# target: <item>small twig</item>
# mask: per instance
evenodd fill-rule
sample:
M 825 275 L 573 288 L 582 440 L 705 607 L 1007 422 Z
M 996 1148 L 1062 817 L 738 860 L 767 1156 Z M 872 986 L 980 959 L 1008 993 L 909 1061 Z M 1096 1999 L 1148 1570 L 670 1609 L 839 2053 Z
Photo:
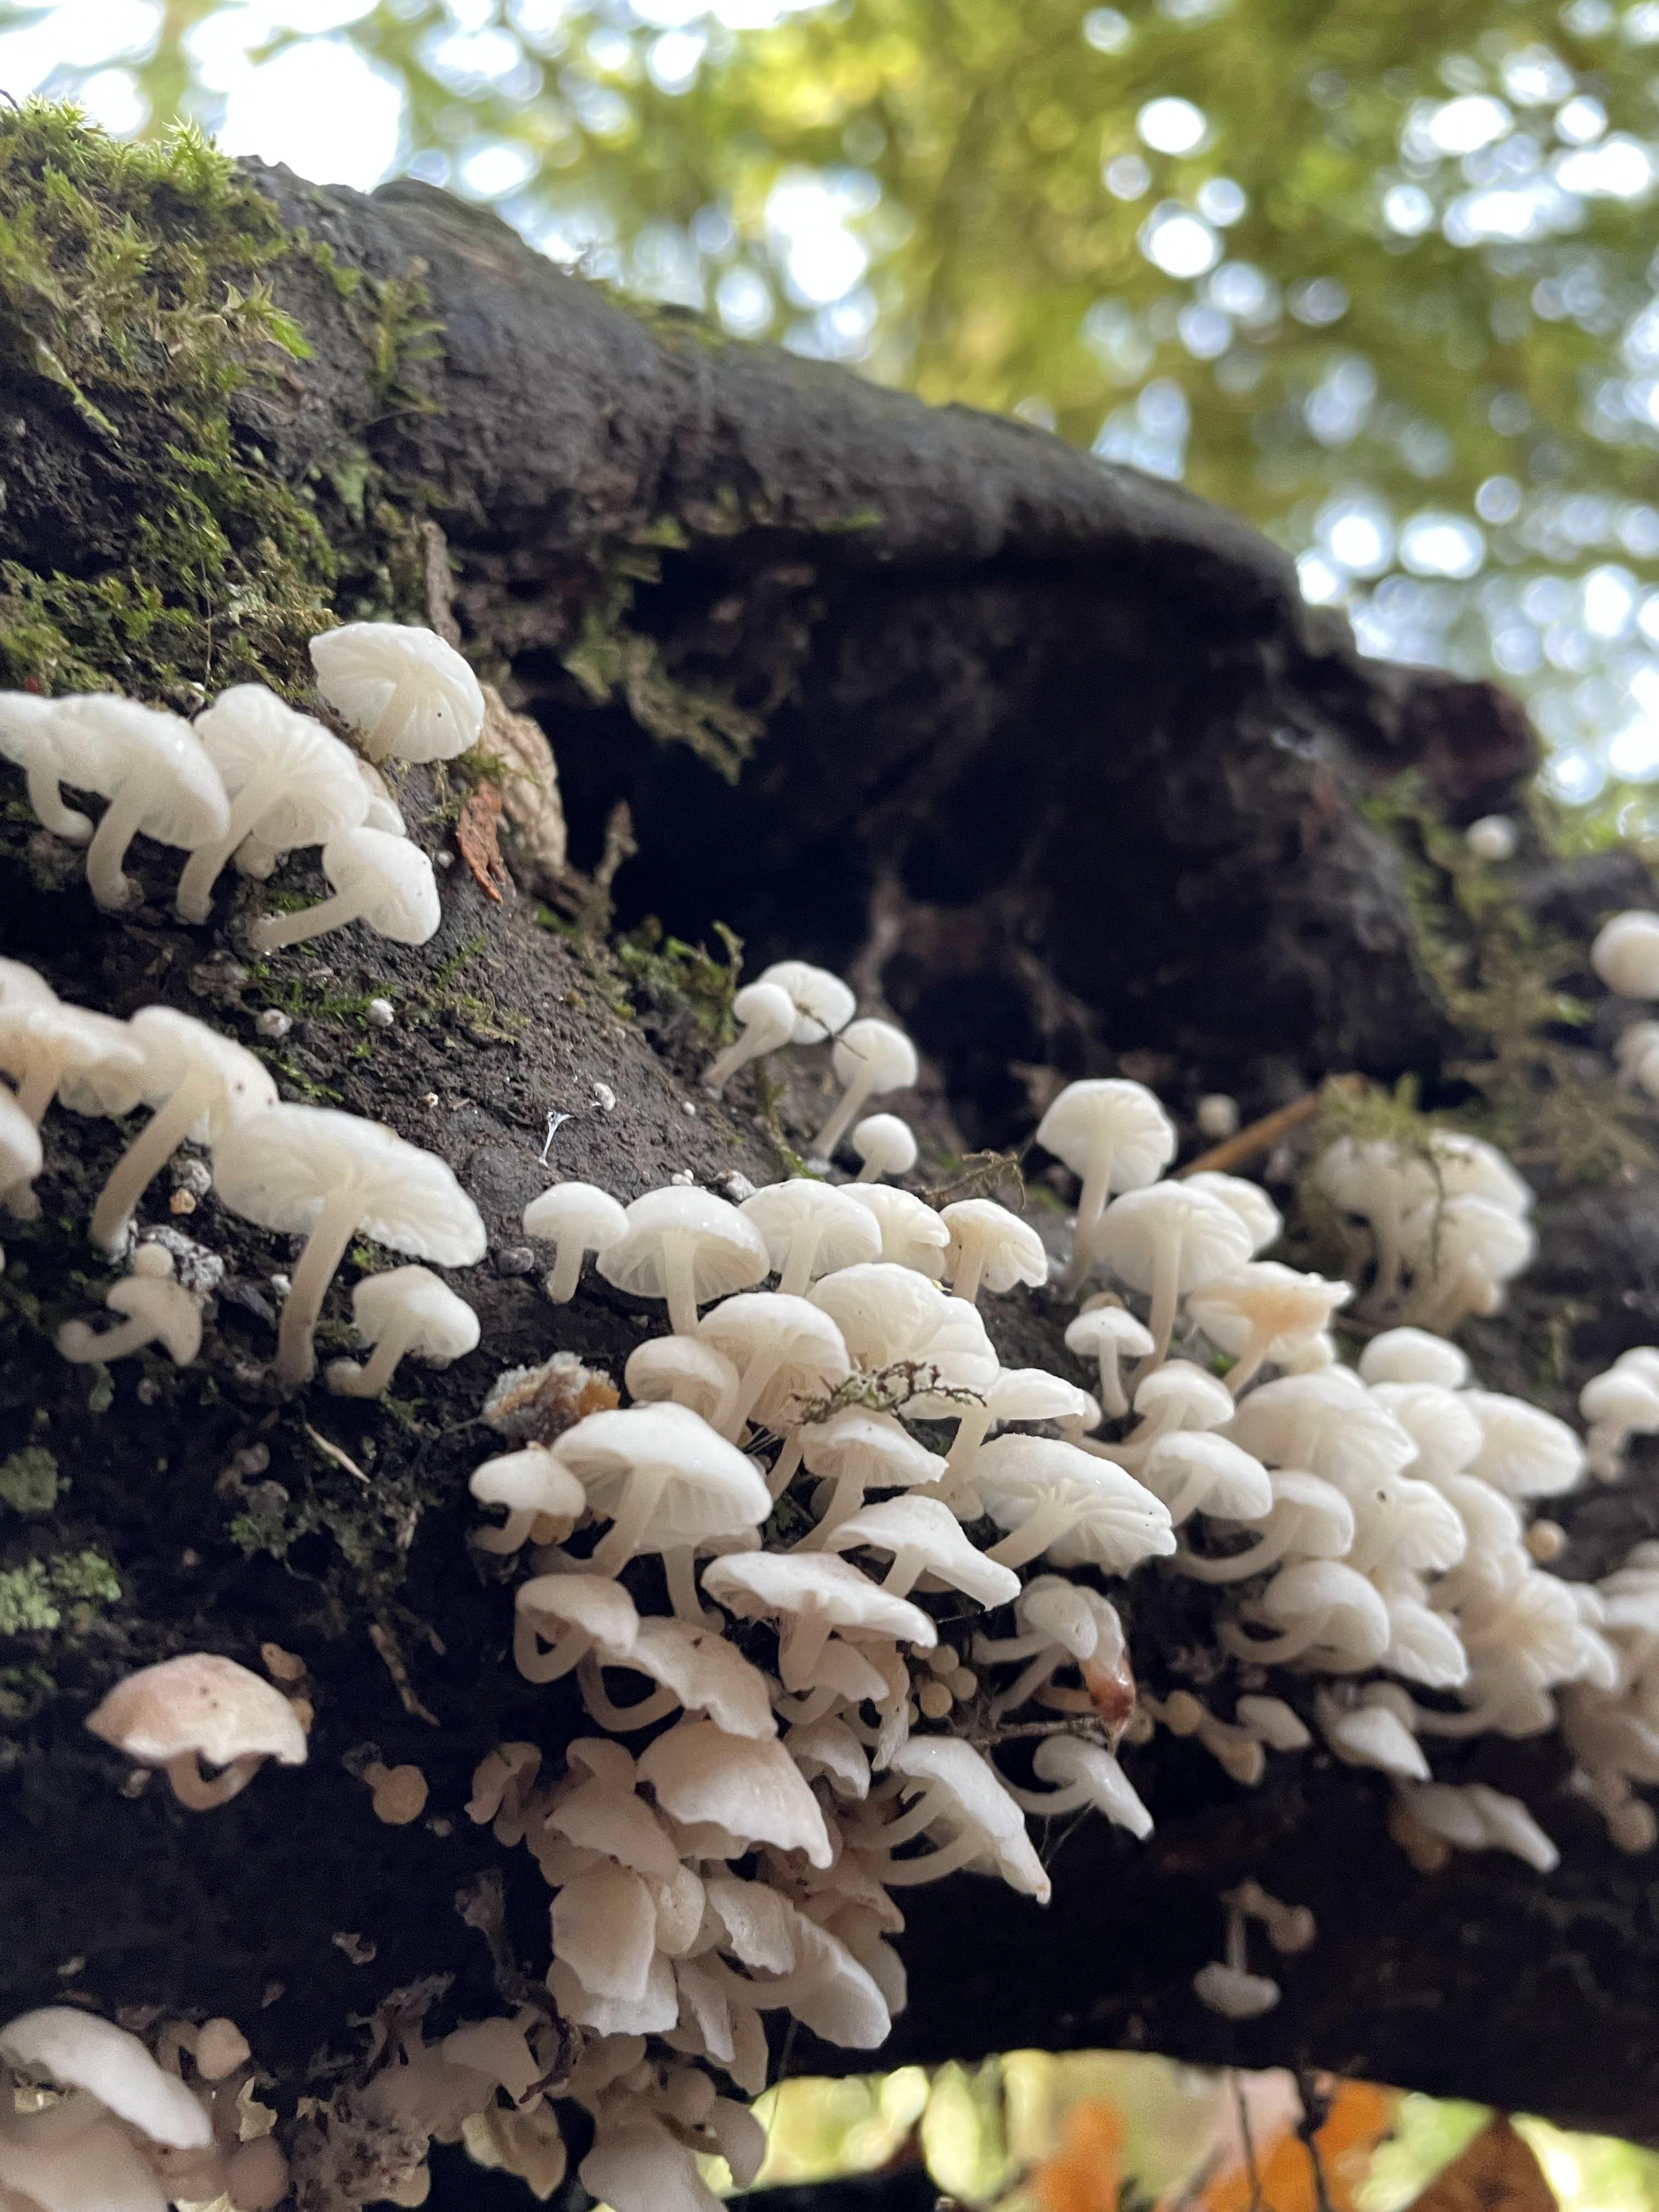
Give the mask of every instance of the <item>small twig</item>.
M 1331 2099 L 1319 2090 L 1313 2075 L 1305 2070 L 1298 2070 L 1296 2077 L 1303 2118 L 1295 2130 L 1306 2148 L 1311 2166 L 1318 2212 L 1332 2212 L 1327 2179 L 1316 2137 L 1329 2115 Z
M 436 1716 L 423 1705 L 414 1690 L 406 1664 L 393 1633 L 380 1622 L 370 1624 L 368 1638 L 392 1678 L 404 1711 L 412 1717 L 418 1718 L 436 1728 L 441 1725 Z
M 964 1154 L 958 1175 L 939 1186 L 927 1189 L 921 1194 L 925 1203 L 937 1209 L 964 1195 L 987 1197 L 1011 1181 L 1015 1187 L 1017 1210 L 1024 1210 L 1025 1188 L 1021 1152 L 988 1150 Z
M 1201 1172 L 1227 1171 L 1272 1149 L 1286 1136 L 1315 1116 L 1322 1107 L 1323 1092 L 1311 1091 L 1239 1130 L 1236 1134 L 1198 1156 L 1176 1171 L 1176 1180 Z M 1332 1080 L 1341 1085 L 1357 1079 L 1339 1077 Z
M 307 1423 L 303 1423 L 304 1432 L 323 1455 L 349 1473 L 366 1487 L 372 1487 L 369 1478 L 342 1449 L 323 1436 Z

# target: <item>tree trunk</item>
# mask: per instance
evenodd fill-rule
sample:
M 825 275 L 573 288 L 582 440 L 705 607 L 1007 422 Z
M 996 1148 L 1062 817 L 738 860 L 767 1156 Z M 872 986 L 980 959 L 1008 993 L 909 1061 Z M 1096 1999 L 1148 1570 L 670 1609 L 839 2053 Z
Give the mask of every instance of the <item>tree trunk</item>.
M 1532 759 L 1520 711 L 1488 688 L 1360 659 L 1342 623 L 1301 604 L 1288 561 L 1225 514 L 1012 423 L 921 404 L 559 273 L 491 216 L 409 183 L 365 198 L 254 167 L 210 175 L 75 141 L 28 117 L 0 118 L 0 196 L 15 216 L 72 159 L 88 213 L 78 258 L 42 247 L 55 295 L 0 262 L 0 347 L 12 368 L 0 538 L 0 653 L 12 682 L 49 690 L 105 680 L 187 711 L 232 679 L 305 685 L 304 640 L 326 608 L 422 622 L 447 598 L 477 669 L 552 739 L 575 861 L 592 875 L 619 799 L 640 847 L 614 886 L 622 925 L 653 915 L 681 939 L 734 928 L 750 968 L 789 953 L 838 964 L 912 1030 L 927 1057 L 922 1095 L 898 1102 L 941 1151 L 1022 1140 L 1042 1071 L 1144 1073 L 1181 1114 L 1216 1089 L 1263 1113 L 1337 1072 L 1437 1077 L 1461 1042 L 1413 933 L 1399 851 L 1358 810 L 1364 793 L 1411 766 L 1454 823 L 1503 802 Z M 464 1814 L 473 1766 L 497 1741 L 533 1739 L 554 1759 L 580 1717 L 568 1684 L 532 1692 L 511 1668 L 508 1587 L 468 1544 L 467 1472 L 496 1444 L 477 1414 L 495 1373 L 567 1348 L 615 1375 L 654 1316 L 591 1277 L 571 1305 L 550 1308 L 518 1217 L 550 1179 L 585 1176 L 628 1199 L 671 1176 L 774 1176 L 830 1088 L 811 1062 L 772 1121 L 744 1076 L 720 1107 L 698 1091 L 702 974 L 641 951 L 623 967 L 592 938 L 605 894 L 561 869 L 556 801 L 506 778 L 520 878 L 485 889 L 455 851 L 466 782 L 413 769 L 400 791 L 414 833 L 448 865 L 440 933 L 417 951 L 353 929 L 258 964 L 245 949 L 246 886 L 199 930 L 170 915 L 179 855 L 139 841 L 141 908 L 97 913 L 72 850 L 38 830 L 13 778 L 0 834 L 4 945 L 72 999 L 119 1014 L 161 999 L 262 1050 L 285 1093 L 373 1115 L 448 1160 L 486 1216 L 491 1259 L 454 1281 L 482 1316 L 483 1347 L 442 1372 L 406 1364 L 390 1405 L 270 1390 L 273 1289 L 295 1249 L 162 1180 L 142 1214 L 184 1235 L 183 1270 L 222 1265 L 202 1359 L 68 1367 L 52 1340 L 110 1280 L 82 1227 L 124 1137 L 111 1121 L 52 1114 L 41 1221 L 8 1232 L 0 1396 L 0 1694 L 5 2012 L 62 1997 L 235 2017 L 288 2108 L 362 2053 L 356 2021 L 422 1977 L 453 1976 L 438 2016 L 473 2016 L 543 1976 L 547 1893 Z M 1144 1847 L 1097 1820 L 1056 1840 L 1049 1910 L 971 1876 L 906 1895 L 911 1998 L 882 2063 L 1036 2045 L 1144 2046 L 1199 2060 L 1317 2064 L 1659 2138 L 1659 2041 L 1649 1864 L 1617 1856 L 1563 1785 L 1559 1739 L 1453 1749 L 1440 1770 L 1521 1790 L 1564 1845 L 1554 1877 L 1486 1855 L 1419 1876 L 1389 1840 L 1382 1778 L 1304 1755 L 1242 1791 L 1197 1747 L 1161 1735 L 1131 1761 L 1158 1827 Z M 182 1812 L 157 1777 L 136 1793 L 81 1721 L 116 1677 L 181 1650 L 222 1650 L 256 1668 L 270 1644 L 304 1662 L 312 1753 L 208 1815 Z M 1522 1372 L 1566 1299 L 1659 1280 L 1659 1194 L 1650 1187 L 1559 1201 L 1514 1322 L 1481 1333 L 1498 1369 Z M 1201 2008 L 1189 1984 L 1220 1940 L 1219 1891 L 1246 1873 L 1318 1916 L 1316 1947 L 1279 1966 L 1283 2005 L 1239 2027 Z M 1213 1638 L 1214 1593 L 1146 1572 L 1127 1595 L 1138 1676 L 1162 1692 Z M 1650 1484 L 1566 1502 L 1568 1572 L 1593 1577 L 1659 1522 Z M 1057 1295 L 985 1301 L 1004 1358 L 1071 1373 Z M 1537 863 L 1528 881 L 1582 927 L 1647 887 Z M 119 214 L 157 255 L 92 318 L 94 246 Z M 419 1765 L 428 1813 L 405 1828 L 374 1819 L 363 1767 Z M 1614 1291 L 1578 1334 L 1573 1381 L 1648 1325 Z M 499 1870 L 507 1887 L 493 1948 L 453 1903 Z M 307 852 L 274 884 L 313 899 L 325 888 Z M 29 1448 L 51 1454 L 56 1483 L 25 1495 Z M 503 713 L 486 750 L 535 744 Z

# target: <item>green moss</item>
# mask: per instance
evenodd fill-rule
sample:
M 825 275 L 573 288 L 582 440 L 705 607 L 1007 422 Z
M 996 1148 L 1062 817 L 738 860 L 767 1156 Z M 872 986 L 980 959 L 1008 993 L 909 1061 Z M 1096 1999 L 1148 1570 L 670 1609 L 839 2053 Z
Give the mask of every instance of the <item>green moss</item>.
M 47 1559 L 34 1559 L 0 1574 L 0 1635 L 51 1632 L 63 1626 L 63 1607 L 71 1607 L 81 1621 L 91 1617 L 102 1607 L 119 1601 L 123 1591 L 112 1565 L 100 1553 L 90 1548 Z
M 629 988 L 653 1002 L 659 1012 L 684 1011 L 711 1044 L 721 1045 L 733 1035 L 731 1008 L 741 974 L 743 942 L 727 926 L 717 921 L 712 927 L 725 951 L 725 960 L 714 958 L 702 944 L 691 945 L 665 933 L 657 918 L 650 916 L 615 944 L 614 957 Z
M 326 623 L 337 564 L 307 498 L 279 480 L 233 416 L 238 391 L 276 380 L 308 350 L 296 323 L 275 303 L 270 277 L 295 246 L 269 202 L 194 131 L 183 128 L 159 143 L 122 145 L 82 123 L 71 107 L 36 101 L 0 118 L 0 360 L 15 386 L 66 416 L 61 497 L 70 532 L 98 545 L 96 565 L 71 574 L 0 563 L 0 671 L 6 682 L 55 692 L 110 685 L 186 709 L 228 683 L 260 677 L 289 685 L 304 680 L 306 639 Z
M 39 1446 L 27 1446 L 11 1455 L 0 1466 L 0 1501 L 21 1515 L 37 1515 L 49 1512 L 56 1502 L 59 1487 L 58 1463 L 52 1453 Z

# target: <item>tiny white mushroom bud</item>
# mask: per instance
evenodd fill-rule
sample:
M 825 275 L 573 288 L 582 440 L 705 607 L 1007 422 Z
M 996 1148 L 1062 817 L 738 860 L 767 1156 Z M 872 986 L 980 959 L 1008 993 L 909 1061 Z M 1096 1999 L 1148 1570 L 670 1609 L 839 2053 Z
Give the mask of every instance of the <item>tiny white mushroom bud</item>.
M 710 1062 L 702 1077 L 703 1087 L 712 1095 L 719 1097 L 727 1082 L 742 1066 L 792 1042 L 797 1017 L 794 1003 L 785 989 L 760 981 L 737 991 L 732 1004 L 732 1012 L 743 1034 Z
M 1632 1000 L 1659 1000 L 1659 915 L 1640 909 L 1618 914 L 1602 927 L 1590 949 L 1590 963 L 1597 976 L 1615 995 Z
M 1200 1134 L 1214 1141 L 1223 1141 L 1237 1133 L 1242 1121 L 1237 1099 L 1226 1093 L 1212 1093 L 1201 1097 L 1197 1103 L 1194 1116 L 1196 1127 Z
M 332 1362 L 326 1371 L 327 1386 L 334 1394 L 363 1397 L 379 1396 L 388 1388 L 398 1364 L 406 1355 L 443 1367 L 476 1348 L 481 1328 L 477 1313 L 428 1268 L 411 1265 L 363 1278 L 353 1289 L 354 1329 L 360 1340 L 374 1347 L 372 1357 L 361 1366 L 349 1360 Z
M 106 1307 L 124 1318 L 118 1327 L 96 1333 L 84 1322 L 74 1319 L 61 1325 L 56 1341 L 59 1355 L 71 1363 L 108 1362 L 127 1356 L 158 1341 L 179 1366 L 192 1363 L 201 1347 L 202 1302 L 174 1279 L 173 1255 L 157 1243 L 141 1244 L 134 1256 L 131 1274 L 115 1282 L 106 1294 Z
M 403 944 L 419 945 L 428 942 L 440 926 L 441 911 L 431 861 L 409 840 L 361 827 L 337 833 L 322 849 L 322 866 L 334 890 L 331 897 L 292 914 L 263 918 L 249 929 L 250 941 L 261 954 L 282 949 L 359 921 L 380 934 Z
M 913 1131 L 901 1117 L 888 1113 L 866 1116 L 854 1126 L 848 1140 L 863 1164 L 856 1180 L 860 1183 L 877 1182 L 884 1176 L 907 1174 L 915 1167 L 919 1152 Z
M 548 1299 L 554 1304 L 566 1304 L 575 1295 L 586 1254 L 605 1252 L 628 1232 L 628 1217 L 617 1199 L 592 1184 L 571 1181 L 554 1186 L 526 1206 L 522 1218 L 526 1233 L 556 1244 L 556 1265 L 544 1279 Z
M 1469 851 L 1477 858 L 1492 862 L 1503 862 L 1513 857 L 1517 847 L 1517 832 L 1514 821 L 1508 816 L 1494 814 L 1482 817 L 1469 824 L 1465 833 L 1465 842 Z
M 844 1087 L 842 1099 L 811 1144 L 814 1158 L 830 1158 L 844 1134 L 869 1098 L 915 1085 L 919 1066 L 914 1045 L 906 1035 L 892 1024 L 872 1018 L 850 1023 L 836 1039 L 831 1058 L 836 1076 Z

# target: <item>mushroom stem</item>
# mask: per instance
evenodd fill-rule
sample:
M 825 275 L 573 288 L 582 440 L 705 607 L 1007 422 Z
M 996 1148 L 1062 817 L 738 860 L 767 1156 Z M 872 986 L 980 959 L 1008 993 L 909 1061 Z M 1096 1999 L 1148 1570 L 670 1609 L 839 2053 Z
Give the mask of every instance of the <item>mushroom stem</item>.
M 1237 1623 L 1228 1622 L 1222 1625 L 1222 1638 L 1231 1653 L 1252 1663 L 1268 1665 L 1286 1663 L 1297 1657 L 1315 1644 L 1326 1624 L 1326 1614 L 1316 1612 L 1292 1624 L 1279 1635 L 1260 1640 L 1247 1635 Z
M 1009 1796 L 1025 1811 L 1046 1818 L 1080 1809 L 1091 1802 L 1087 1784 L 1081 1782 L 1066 1784 L 1053 1790 L 1033 1791 L 1020 1788 L 1003 1778 L 1002 1786 Z
M 576 1668 L 592 1649 L 592 1638 L 579 1628 L 568 1626 L 550 1650 L 543 1650 L 541 1635 L 530 1618 L 519 1612 L 514 1621 L 514 1651 L 515 1668 L 524 1680 L 538 1685 L 559 1679 Z
M 345 1254 L 360 1218 L 356 1192 L 349 1186 L 325 1200 L 294 1273 L 291 1286 L 281 1318 L 275 1372 L 279 1382 L 291 1389 L 309 1382 L 315 1370 L 313 1335 L 325 1293 Z
M 344 1359 L 331 1363 L 326 1375 L 327 1386 L 333 1394 L 362 1397 L 378 1396 L 385 1391 L 410 1342 L 407 1331 L 391 1329 L 378 1341 L 368 1360 L 361 1365 Z
M 103 1332 L 96 1332 L 83 1320 L 71 1320 L 64 1323 L 58 1333 L 55 1346 L 63 1358 L 75 1364 L 106 1363 L 129 1355 L 152 1341 L 155 1332 L 153 1322 L 138 1314 Z
M 697 1308 L 693 1258 L 694 1231 L 668 1230 L 664 1236 L 662 1255 L 663 1275 L 672 1330 L 676 1335 L 694 1336 L 697 1331 Z
M 820 1226 L 810 1223 L 796 1231 L 792 1239 L 779 1284 L 780 1295 L 805 1296 L 811 1282 L 812 1265 L 817 1256 L 822 1233 Z
M 756 1404 L 775 1374 L 781 1363 L 778 1355 L 762 1352 L 750 1361 L 731 1404 L 720 1409 L 720 1433 L 733 1441 L 740 1439 Z
M 804 1552 L 823 1550 L 829 1536 L 858 1510 L 862 1502 L 866 1478 L 861 1472 L 847 1471 L 836 1478 L 829 1505 L 819 1522 L 793 1548 Z
M 854 1179 L 854 1182 L 863 1184 L 879 1181 L 885 1172 L 880 1155 L 874 1155 L 865 1161 L 858 1174 Z
M 629 1474 L 610 1530 L 591 1555 L 590 1571 L 597 1575 L 614 1577 L 634 1557 L 654 1514 L 667 1480 L 666 1469 L 636 1466 Z
M 969 1827 L 943 1847 L 915 1858 L 895 1862 L 883 1857 L 866 1868 L 884 1887 L 915 1886 L 937 1880 L 967 1865 L 987 1850 L 984 1835 Z
M 750 1023 L 735 1042 L 725 1048 L 709 1063 L 702 1079 L 703 1089 L 714 1097 L 720 1096 L 727 1081 L 745 1065 L 761 1058 L 789 1042 L 789 1031 L 777 1032 L 768 1022 L 757 1021 Z
M 1224 1378 L 1225 1387 L 1236 1399 L 1254 1378 L 1265 1362 L 1272 1337 L 1271 1329 L 1259 1328 L 1253 1330 L 1239 1358 Z
M 249 932 L 250 943 L 261 953 L 280 950 L 336 928 L 342 927 L 360 918 L 367 911 L 373 895 L 365 889 L 337 892 L 314 905 L 286 915 L 264 917 L 253 924 Z
M 1073 1290 L 1086 1274 L 1092 1261 L 1092 1243 L 1108 1199 L 1109 1175 L 1113 1157 L 1110 1145 L 1097 1142 L 1089 1158 L 1078 1204 L 1072 1260 L 1064 1286 Z
M 994 1563 L 1011 1567 L 1023 1566 L 1037 1557 L 1066 1527 L 1066 1509 L 1063 1500 L 1039 1505 L 1024 1523 L 988 1549 L 985 1556 Z
M 532 1535 L 536 1516 L 532 1509 L 509 1510 L 501 1526 L 487 1525 L 475 1528 L 471 1533 L 471 1540 L 477 1548 L 494 1554 L 509 1554 L 519 1550 Z
M 643 1698 L 626 1707 L 615 1704 L 604 1686 L 602 1663 L 596 1654 L 588 1653 L 577 1668 L 578 1681 L 585 1707 L 590 1716 L 608 1729 L 618 1733 L 630 1732 L 662 1719 L 678 1702 L 667 1686 L 658 1686 Z
M 27 1118 L 38 1128 L 56 1093 L 64 1072 L 62 1055 L 46 1051 L 32 1060 L 17 1087 L 16 1103 Z
M 793 1693 L 808 1688 L 830 1636 L 833 1625 L 825 1613 L 809 1610 L 795 1616 L 781 1642 L 779 1658 L 781 1679 L 786 1691 Z
M 90 1219 L 92 1239 L 111 1251 L 119 1248 L 131 1219 L 143 1193 L 210 1103 L 214 1087 L 211 1077 L 198 1073 L 188 1074 L 120 1156 L 100 1196 Z
M 986 1253 L 984 1238 L 976 1237 L 964 1243 L 961 1262 L 952 1279 L 950 1288 L 951 1296 L 975 1304 L 981 1280 Z
M 557 1244 L 555 1266 L 544 1277 L 544 1287 L 550 1302 L 561 1304 L 570 1301 L 574 1296 L 580 1282 L 586 1248 L 579 1236 L 569 1236 L 561 1239 Z
M 1098 1371 L 1103 1407 L 1106 1413 L 1114 1419 L 1126 1417 L 1131 1408 L 1121 1377 L 1119 1352 L 1115 1346 L 1102 1343 L 1098 1358 Z
M 1265 1534 L 1257 1543 L 1244 1552 L 1220 1558 L 1205 1558 L 1183 1547 L 1177 1550 L 1172 1561 L 1176 1568 L 1190 1577 L 1213 1583 L 1242 1581 L 1282 1559 L 1291 1547 L 1295 1530 L 1289 1518 L 1282 1530 Z
M 829 1159 L 873 1091 L 873 1080 L 861 1070 L 845 1091 L 840 1103 L 817 1134 L 811 1147 L 811 1157 L 821 1159 Z
M 230 1801 L 246 1787 L 263 1764 L 264 1754 L 248 1753 L 231 1761 L 211 1781 L 203 1775 L 196 1752 L 190 1749 L 165 1762 L 165 1769 L 177 1800 L 191 1811 L 211 1810 Z
M 1058 1668 L 1068 1656 L 1060 1644 L 1049 1644 L 1034 1657 L 1012 1683 L 993 1700 L 989 1711 L 993 1721 L 1000 1717 L 1004 1712 L 1016 1710 L 1046 1687 Z
M 29 804 L 44 826 L 54 835 L 76 844 L 85 844 L 93 834 L 93 823 L 87 816 L 69 806 L 62 797 L 59 775 L 44 763 L 38 762 L 25 769 L 26 784 Z
M 982 1401 L 962 1407 L 955 1435 L 946 1456 L 946 1474 L 940 1489 L 948 1496 L 959 1483 L 969 1479 L 980 1447 L 992 1423 L 992 1411 L 988 1401 Z
M 774 1503 L 781 1498 L 800 1466 L 804 1441 L 799 1425 L 789 1431 L 777 1460 L 766 1477 L 769 1494 Z
M 244 786 L 231 803 L 227 830 L 222 837 L 192 851 L 179 877 L 174 900 L 176 912 L 187 922 L 200 924 L 209 918 L 216 880 L 238 846 L 253 830 L 270 804 L 270 787 L 268 779 L 257 779 Z
M 87 878 L 96 904 L 106 910 L 119 911 L 135 897 L 137 888 L 124 875 L 122 865 L 128 848 L 142 819 L 149 794 L 145 776 L 136 773 L 130 775 L 107 805 L 87 849 Z
M 1162 1367 L 1166 1358 L 1176 1316 L 1178 1296 L 1181 1241 L 1178 1236 L 1158 1245 L 1155 1259 L 1147 1326 L 1154 1340 L 1154 1350 L 1136 1370 L 1135 1384 Z
M 663 1567 L 672 1612 L 676 1618 L 693 1626 L 723 1626 L 723 1621 L 715 1616 L 714 1621 L 700 1602 L 696 1585 L 694 1548 L 690 1546 L 682 1546 L 662 1553 Z
M 377 765 L 388 757 L 419 702 L 414 687 L 400 678 L 395 684 L 373 730 L 362 735 L 362 749 L 371 763 Z

